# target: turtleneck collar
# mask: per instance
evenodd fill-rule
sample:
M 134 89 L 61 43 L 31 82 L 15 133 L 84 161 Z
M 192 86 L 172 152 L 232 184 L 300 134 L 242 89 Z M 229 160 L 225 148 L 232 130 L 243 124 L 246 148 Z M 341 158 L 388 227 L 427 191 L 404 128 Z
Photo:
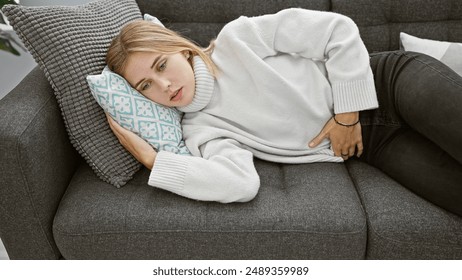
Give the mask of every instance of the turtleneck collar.
M 208 105 L 212 97 L 214 88 L 214 78 L 208 69 L 204 61 L 198 56 L 193 56 L 193 66 L 195 78 L 195 93 L 194 97 L 192 101 L 189 105 L 182 107 L 176 107 L 179 111 L 187 113 L 200 111 L 206 106 Z

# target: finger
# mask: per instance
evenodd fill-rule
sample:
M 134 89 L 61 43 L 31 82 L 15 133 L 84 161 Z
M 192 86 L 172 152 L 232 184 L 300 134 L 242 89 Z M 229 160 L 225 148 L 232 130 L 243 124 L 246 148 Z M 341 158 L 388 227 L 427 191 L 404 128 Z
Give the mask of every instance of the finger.
M 351 146 L 348 151 L 348 156 L 350 157 L 354 156 L 356 148 L 356 146 Z
M 106 117 L 110 127 L 113 132 L 116 133 L 118 129 L 117 125 L 118 125 L 116 121 L 107 113 L 106 112 Z
M 357 146 L 357 153 L 356 155 L 358 158 L 362 155 L 363 151 L 363 146 L 362 142 L 360 143 L 358 143 Z
M 109 114 L 110 113 L 105 112 L 106 117 L 109 123 L 110 123 L 114 120 L 113 119 Z
M 340 152 L 340 156 L 344 159 L 348 159 L 350 156 L 351 151 L 351 147 L 345 144 L 346 145 L 341 146 L 341 148 L 339 148 Z
M 110 126 L 111 126 L 112 121 L 112 117 L 109 117 L 111 116 L 107 113 L 105 113 L 106 117 L 107 120 Z
M 322 132 L 316 136 L 309 144 L 309 147 L 312 148 L 316 147 L 317 146 L 321 143 L 322 140 L 326 138 L 326 133 L 324 131 L 320 131 Z
M 123 146 L 127 149 L 129 147 L 130 143 L 128 140 L 131 136 L 129 131 L 121 126 L 121 125 L 114 120 L 110 115 L 106 113 L 106 116 L 110 127 L 114 135 L 115 135 L 119 142 Z
M 123 128 L 109 115 L 107 115 L 108 123 L 110 124 L 111 128 L 119 130 L 121 129 L 119 128 Z
M 126 137 L 128 134 L 129 130 L 128 130 L 124 128 L 110 116 L 107 116 L 109 124 L 110 127 L 113 132 L 119 139 L 120 140 L 122 140 L 122 138 L 126 138 Z
M 109 126 L 112 131 L 117 137 L 118 138 L 120 139 L 121 138 L 121 134 L 117 126 L 116 126 L 117 124 L 113 119 L 109 117 L 108 120 Z
M 347 154 L 343 152 L 343 149 L 339 146 L 335 146 L 335 144 L 332 148 L 334 152 L 334 155 L 339 157 L 343 157 L 344 154 Z

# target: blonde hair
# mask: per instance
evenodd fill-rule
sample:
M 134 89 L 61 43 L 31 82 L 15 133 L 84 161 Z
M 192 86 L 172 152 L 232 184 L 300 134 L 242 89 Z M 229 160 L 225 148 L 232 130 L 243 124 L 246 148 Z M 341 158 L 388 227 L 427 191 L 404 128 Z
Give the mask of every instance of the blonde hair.
M 180 52 L 189 52 L 191 56 L 199 55 L 205 63 L 212 75 L 216 76 L 217 72 L 217 68 L 209 56 L 213 50 L 213 42 L 208 48 L 203 49 L 191 41 L 171 30 L 148 21 L 139 20 L 128 23 L 124 26 L 116 37 L 112 40 L 106 56 L 106 63 L 111 70 L 119 74 L 123 73 L 128 58 L 131 53 L 140 52 L 152 52 L 164 54 L 174 54 Z

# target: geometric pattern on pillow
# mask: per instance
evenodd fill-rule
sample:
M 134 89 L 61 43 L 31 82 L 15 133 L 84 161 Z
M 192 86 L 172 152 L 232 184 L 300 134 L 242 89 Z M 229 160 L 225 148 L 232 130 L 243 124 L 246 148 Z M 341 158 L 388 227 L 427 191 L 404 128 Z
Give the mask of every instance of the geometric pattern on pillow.
M 183 114 L 175 108 L 166 107 L 156 103 L 147 98 L 134 89 L 130 85 L 124 78 L 105 67 L 101 75 L 89 75 L 87 78 L 92 94 L 103 109 L 110 114 L 113 119 L 123 127 L 133 132 L 151 144 L 157 151 L 162 150 L 178 154 L 190 155 L 189 151 L 182 140 L 181 118 Z
M 71 143 L 101 179 L 118 187 L 126 184 L 140 168 L 141 164 L 127 151 L 123 147 L 109 128 L 104 112 L 93 97 L 86 81 L 86 75 L 101 73 L 105 65 L 105 58 L 108 47 L 113 37 L 119 33 L 121 27 L 130 21 L 141 19 L 141 13 L 135 0 L 100 0 L 77 6 L 31 6 L 9 5 L 4 6 L 2 10 L 26 47 L 44 72 L 53 89 L 62 114 Z

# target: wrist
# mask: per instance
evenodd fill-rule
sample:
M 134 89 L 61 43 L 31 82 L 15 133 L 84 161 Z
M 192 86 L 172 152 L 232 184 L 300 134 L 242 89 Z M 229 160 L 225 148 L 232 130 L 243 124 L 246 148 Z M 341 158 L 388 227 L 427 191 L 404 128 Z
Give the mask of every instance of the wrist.
M 151 171 L 154 165 L 157 153 L 153 148 L 152 151 L 145 153 L 142 164 L 147 168 Z
M 348 127 L 354 126 L 359 123 L 359 112 L 349 112 L 347 113 L 343 113 L 337 114 L 333 116 L 334 121 L 339 125 L 343 126 Z

